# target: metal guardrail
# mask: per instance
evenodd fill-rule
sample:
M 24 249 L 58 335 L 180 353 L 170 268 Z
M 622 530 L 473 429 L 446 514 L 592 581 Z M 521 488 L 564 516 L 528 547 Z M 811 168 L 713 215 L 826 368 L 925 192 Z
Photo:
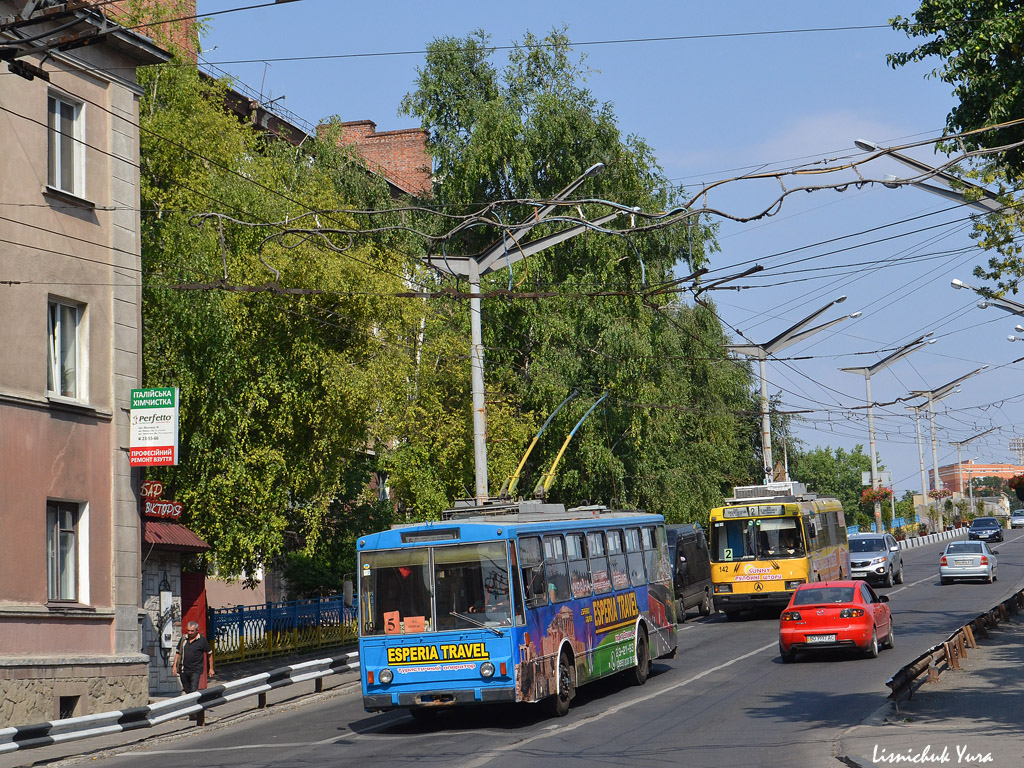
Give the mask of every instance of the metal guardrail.
M 961 668 L 959 660 L 967 658 L 967 648 L 977 648 L 976 636 L 989 637 L 988 630 L 1024 608 L 1024 590 L 1022 590 L 952 633 L 944 642 L 932 647 L 896 673 L 885 683 L 891 690 L 889 697 L 898 709 L 901 699 L 912 699 L 915 687 L 920 683 L 938 680 L 941 667 L 957 670 Z
M 345 605 L 342 595 L 335 597 L 272 603 L 207 610 L 207 635 L 213 647 L 216 660 L 219 666 L 315 649 L 336 647 L 356 639 L 356 609 Z
M 323 691 L 323 677 L 359 668 L 358 651 L 353 651 L 335 657 L 313 660 L 284 667 L 145 706 L 17 727 L 0 728 L 0 754 L 155 726 L 176 718 L 196 714 L 197 725 L 205 725 L 205 710 L 254 695 L 259 697 L 257 708 L 265 708 L 267 691 L 308 680 L 316 680 L 316 692 Z

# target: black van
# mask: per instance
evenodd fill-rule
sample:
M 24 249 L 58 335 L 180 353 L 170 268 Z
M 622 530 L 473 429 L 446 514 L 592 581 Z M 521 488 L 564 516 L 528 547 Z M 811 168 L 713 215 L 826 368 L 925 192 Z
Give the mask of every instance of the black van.
M 707 541 L 703 530 L 699 524 L 666 525 L 670 557 L 673 565 L 677 618 L 679 622 L 685 621 L 685 610 L 698 605 L 700 615 L 706 616 L 715 612 L 711 576 L 711 568 Z

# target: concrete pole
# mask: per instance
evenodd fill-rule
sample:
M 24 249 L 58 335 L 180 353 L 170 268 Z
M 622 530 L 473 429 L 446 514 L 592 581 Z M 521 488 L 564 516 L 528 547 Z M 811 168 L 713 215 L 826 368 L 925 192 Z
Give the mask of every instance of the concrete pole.
M 879 485 L 876 451 L 875 434 L 873 416 L 873 405 L 870 382 L 871 378 L 870 373 L 865 372 L 866 393 L 868 409 L 869 447 L 871 463 L 871 486 L 874 491 L 878 491 Z M 880 500 L 874 500 L 874 513 L 876 528 L 876 533 L 882 533 L 883 529 Z
M 927 488 L 927 475 L 923 449 L 923 444 L 920 426 L 920 409 L 915 407 L 915 421 L 919 451 L 921 484 L 922 492 L 922 504 L 926 510 L 928 505 Z
M 933 398 L 929 393 L 928 404 L 930 420 L 931 439 L 931 443 L 933 458 L 933 479 L 936 492 L 940 489 L 940 482 L 937 459 L 937 446 L 936 433 L 934 421 L 934 415 Z M 935 498 L 940 530 L 944 529 L 944 524 L 942 502 L 940 498 Z
M 961 450 L 962 446 L 959 442 L 957 445 L 957 456 L 958 478 L 958 488 L 961 500 L 963 497 L 963 476 Z
M 484 370 L 484 358 L 482 334 L 479 266 L 475 259 L 468 259 L 468 281 L 472 296 L 470 300 L 471 340 L 470 354 L 474 435 L 475 482 L 476 500 L 479 505 L 488 500 L 488 480 L 486 434 L 486 413 L 483 370 Z
M 770 425 L 769 404 L 767 390 L 765 354 L 760 354 L 759 359 L 761 394 L 762 450 L 763 452 L 765 485 L 773 482 L 773 466 Z

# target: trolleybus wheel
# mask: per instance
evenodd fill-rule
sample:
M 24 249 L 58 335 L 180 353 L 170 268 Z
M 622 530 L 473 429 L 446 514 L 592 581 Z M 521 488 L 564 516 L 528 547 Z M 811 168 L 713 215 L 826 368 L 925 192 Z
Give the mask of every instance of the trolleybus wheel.
M 551 699 L 551 708 L 552 714 L 558 717 L 563 717 L 568 713 L 573 692 L 572 663 L 568 654 L 562 650 L 559 659 L 559 670 L 557 680 L 558 689 Z
M 648 640 L 645 630 L 638 627 L 637 631 L 636 648 L 636 665 L 633 669 L 629 679 L 636 685 L 643 685 L 646 681 L 649 675 L 650 667 L 650 658 Z

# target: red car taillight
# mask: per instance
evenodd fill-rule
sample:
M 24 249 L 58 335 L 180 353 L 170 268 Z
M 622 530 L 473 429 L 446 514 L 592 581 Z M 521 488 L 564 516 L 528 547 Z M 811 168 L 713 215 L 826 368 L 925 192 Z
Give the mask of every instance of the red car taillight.
M 865 610 L 858 608 L 847 608 L 840 611 L 839 618 L 854 618 L 861 617 L 865 615 Z
M 980 564 L 983 565 L 988 565 L 989 562 L 987 556 L 982 555 L 980 560 Z
M 786 611 L 781 614 L 780 619 L 783 621 L 798 621 L 802 620 L 801 614 L 797 611 Z
M 940 563 L 941 566 L 947 566 L 948 564 L 946 556 L 942 556 Z

